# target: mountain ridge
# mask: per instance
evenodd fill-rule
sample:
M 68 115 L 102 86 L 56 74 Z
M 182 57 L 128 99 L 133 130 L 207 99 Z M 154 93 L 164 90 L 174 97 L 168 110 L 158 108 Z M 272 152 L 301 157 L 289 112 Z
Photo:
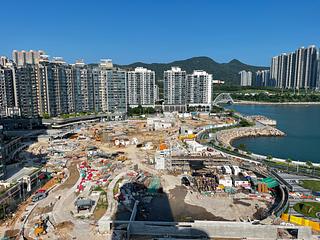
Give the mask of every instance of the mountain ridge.
M 226 63 L 219 63 L 209 57 L 205 56 L 201 56 L 197 57 L 194 57 L 182 60 L 178 60 L 166 63 L 150 63 L 136 62 L 129 64 L 124 65 L 116 64 L 114 66 L 127 69 L 133 69 L 136 67 L 144 67 L 149 69 L 155 71 L 156 75 L 156 80 L 163 80 L 163 71 L 171 69 L 172 66 L 177 66 L 186 71 L 188 74 L 193 72 L 193 70 L 203 70 L 213 75 L 213 79 L 224 80 L 228 85 L 235 84 L 239 84 L 240 78 L 238 73 L 243 70 L 251 71 L 254 73 L 259 70 L 265 70 L 270 68 L 263 66 L 255 66 L 246 64 L 242 62 L 237 59 L 233 59 Z

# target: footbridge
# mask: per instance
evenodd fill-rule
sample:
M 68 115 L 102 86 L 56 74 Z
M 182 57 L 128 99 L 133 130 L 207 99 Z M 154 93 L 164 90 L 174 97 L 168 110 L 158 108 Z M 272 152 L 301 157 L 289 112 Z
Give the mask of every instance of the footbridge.
M 220 104 L 231 104 L 229 103 L 233 104 L 234 102 L 234 101 L 229 93 L 220 93 L 214 100 L 212 103 L 212 105 L 216 105 L 216 106 Z

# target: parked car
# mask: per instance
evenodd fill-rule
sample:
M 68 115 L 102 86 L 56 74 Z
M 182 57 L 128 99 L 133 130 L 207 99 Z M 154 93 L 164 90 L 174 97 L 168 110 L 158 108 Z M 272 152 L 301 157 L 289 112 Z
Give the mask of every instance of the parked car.
M 39 201 L 47 197 L 47 193 L 45 192 L 38 192 L 32 197 L 32 201 L 35 202 Z

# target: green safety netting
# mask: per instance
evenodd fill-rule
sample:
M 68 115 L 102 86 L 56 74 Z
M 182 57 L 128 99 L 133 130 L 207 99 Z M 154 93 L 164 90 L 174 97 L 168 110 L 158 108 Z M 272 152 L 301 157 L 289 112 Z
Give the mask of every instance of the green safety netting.
M 278 186 L 279 184 L 276 179 L 269 177 L 262 179 L 261 182 L 266 184 L 268 188 L 273 188 Z
M 148 187 L 148 192 L 151 193 L 156 193 L 160 187 L 160 179 L 157 177 L 153 177 L 151 180 L 151 181 Z

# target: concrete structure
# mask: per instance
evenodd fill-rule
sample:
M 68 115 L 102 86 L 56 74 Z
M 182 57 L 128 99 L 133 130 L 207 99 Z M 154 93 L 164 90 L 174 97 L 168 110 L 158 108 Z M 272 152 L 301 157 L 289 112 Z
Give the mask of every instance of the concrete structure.
M 160 118 L 154 117 L 156 118 L 148 118 L 147 121 L 147 126 L 149 130 L 151 130 L 156 131 L 173 127 L 174 125 L 172 121 L 172 120 L 165 118 Z
M 160 170 L 166 170 L 168 168 L 167 165 L 168 157 L 170 156 L 171 150 L 167 149 L 165 150 L 157 151 L 155 154 L 155 169 Z
M 23 168 L 15 174 L 6 180 L 5 184 L 9 184 L 11 186 L 1 194 L 0 199 L 0 208 L 4 210 L 0 213 L 0 218 L 4 218 L 6 213 L 12 211 L 16 208 L 18 204 L 24 201 L 37 189 L 43 184 L 46 180 L 38 176 L 43 175 L 40 169 L 31 167 L 29 168 Z
M 0 179 L 3 180 L 6 174 L 6 165 L 11 161 L 18 151 L 21 146 L 21 137 L 10 137 L 6 136 L 3 132 L 3 127 L 4 126 L 0 125 Z
M 249 180 L 241 176 L 234 176 L 233 178 L 232 176 L 232 181 L 234 186 L 237 187 L 249 187 L 251 186 L 249 181 L 247 181 Z
M 226 174 L 230 174 L 228 175 L 232 174 L 232 171 L 230 167 L 231 166 L 225 165 L 223 166 L 222 167 L 223 173 Z
M 207 72 L 200 70 L 196 70 L 191 74 L 187 75 L 187 100 L 188 108 L 200 111 L 210 111 L 211 107 L 212 97 L 212 75 L 207 73 Z
M 237 175 L 241 172 L 241 168 L 240 170 L 239 166 L 237 166 L 233 165 L 232 167 L 231 165 L 232 174 Z
M 154 107 L 155 103 L 155 72 L 142 67 L 138 67 L 133 71 L 128 71 L 128 81 L 127 79 L 128 85 L 128 102 L 129 106 L 134 107 L 136 107 L 140 105 L 144 107 Z
M 179 130 L 179 133 L 182 135 L 187 135 L 192 134 L 196 131 L 195 130 L 193 126 L 186 125 L 182 125 Z
M 3 130 L 7 132 L 14 131 L 24 130 L 41 129 L 45 127 L 42 124 L 42 119 L 38 117 L 36 118 L 26 118 L 16 116 L 12 117 L 0 118 L 0 125 L 3 126 Z
M 164 71 L 164 111 L 172 111 L 185 112 L 186 110 L 186 71 L 181 70 L 181 68 L 177 67 L 172 67 L 171 70 Z
M 103 221 L 103 224 L 99 224 L 99 232 L 107 232 L 116 231 L 118 225 L 122 227 L 128 225 L 126 235 L 126 239 L 135 236 L 142 236 L 152 238 L 159 238 L 163 237 L 173 239 L 246 239 L 269 240 L 275 240 L 280 238 L 280 232 L 283 230 L 297 230 L 297 239 L 302 240 L 312 240 L 312 234 L 311 229 L 307 227 L 295 226 L 265 225 L 254 225 L 250 223 L 240 222 L 210 221 L 199 221 L 197 220 L 193 222 L 156 222 L 134 221 L 110 221 Z
M 187 140 L 186 138 L 185 142 L 187 146 L 187 149 L 191 152 L 199 152 L 206 151 L 207 149 L 207 147 L 201 144 L 194 140 Z
M 251 86 L 252 84 L 252 72 L 243 70 L 239 72 L 240 78 L 240 86 Z
M 223 157 L 217 152 L 210 152 L 207 157 L 205 154 L 201 155 L 189 155 L 177 154 L 177 155 L 172 153 L 167 159 L 166 166 L 167 170 L 182 171 L 180 172 L 186 171 L 190 171 L 192 167 L 193 164 L 197 164 L 199 166 L 209 167 L 216 166 L 220 166 L 224 164 L 229 164 L 230 160 Z

